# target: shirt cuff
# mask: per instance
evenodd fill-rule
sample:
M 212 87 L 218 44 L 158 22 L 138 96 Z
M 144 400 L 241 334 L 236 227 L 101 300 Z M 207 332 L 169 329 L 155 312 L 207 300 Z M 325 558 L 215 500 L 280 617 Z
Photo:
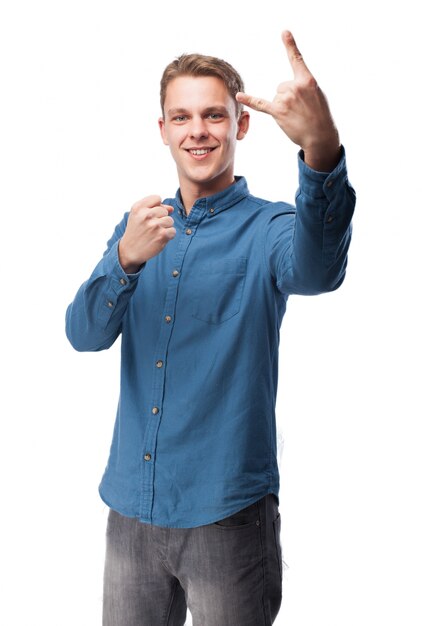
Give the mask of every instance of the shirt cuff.
M 104 265 L 105 273 L 110 276 L 116 289 L 117 286 L 117 292 L 121 291 L 128 285 L 137 281 L 145 266 L 145 262 L 140 268 L 138 272 L 133 274 L 126 274 L 121 265 L 119 260 L 118 249 L 119 240 L 115 242 L 106 255 L 104 259 Z
M 325 199 L 331 195 L 335 188 L 344 182 L 347 177 L 345 148 L 341 145 L 340 159 L 335 168 L 329 173 L 316 171 L 308 166 L 303 160 L 304 154 L 302 149 L 298 154 L 299 176 L 299 184 L 301 192 L 316 199 Z

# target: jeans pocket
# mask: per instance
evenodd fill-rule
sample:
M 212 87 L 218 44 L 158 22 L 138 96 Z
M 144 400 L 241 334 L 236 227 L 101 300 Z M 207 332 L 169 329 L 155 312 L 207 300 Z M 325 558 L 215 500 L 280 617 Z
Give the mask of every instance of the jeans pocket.
M 221 520 L 217 521 L 214 525 L 222 528 L 239 529 L 254 526 L 259 526 L 259 512 L 258 503 L 255 503 Z

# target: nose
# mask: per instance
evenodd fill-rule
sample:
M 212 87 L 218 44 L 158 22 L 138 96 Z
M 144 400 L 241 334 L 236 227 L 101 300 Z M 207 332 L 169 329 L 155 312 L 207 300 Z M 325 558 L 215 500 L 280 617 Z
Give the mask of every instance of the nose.
M 191 121 L 190 130 L 189 128 L 191 138 L 196 140 L 203 139 L 207 138 L 209 134 L 205 120 L 200 116 L 194 116 Z

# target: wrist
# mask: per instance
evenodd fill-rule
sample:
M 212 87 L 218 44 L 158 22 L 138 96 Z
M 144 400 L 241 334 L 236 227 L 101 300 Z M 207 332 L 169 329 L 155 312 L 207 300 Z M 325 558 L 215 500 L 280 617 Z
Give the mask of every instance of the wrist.
M 312 169 L 320 172 L 324 172 L 328 173 L 334 170 L 341 158 L 341 145 L 337 136 L 335 140 L 324 143 L 319 143 L 318 145 L 305 148 L 302 148 L 304 154 L 303 159 L 306 164 Z
M 125 249 L 124 245 L 120 239 L 118 246 L 118 254 L 119 262 L 123 270 L 127 274 L 135 274 L 139 271 L 141 266 L 146 262 L 142 260 L 134 260 L 130 258 Z

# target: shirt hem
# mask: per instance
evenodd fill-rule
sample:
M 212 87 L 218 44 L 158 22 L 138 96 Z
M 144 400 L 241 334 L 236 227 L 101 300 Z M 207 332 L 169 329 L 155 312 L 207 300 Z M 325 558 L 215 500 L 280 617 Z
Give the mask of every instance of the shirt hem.
M 235 514 L 270 494 L 274 494 L 279 502 L 278 490 L 270 487 L 263 492 L 261 495 L 255 496 L 242 504 L 241 508 L 235 507 L 229 510 L 222 516 L 212 516 L 211 518 L 195 522 L 189 521 L 181 521 L 172 523 L 160 521 L 160 519 L 153 518 L 153 521 L 144 519 L 140 516 L 121 507 L 113 505 L 109 499 L 99 490 L 100 499 L 111 509 L 124 516 L 137 519 L 142 523 L 163 528 L 178 528 L 182 529 L 195 528 L 210 525 L 222 520 Z

